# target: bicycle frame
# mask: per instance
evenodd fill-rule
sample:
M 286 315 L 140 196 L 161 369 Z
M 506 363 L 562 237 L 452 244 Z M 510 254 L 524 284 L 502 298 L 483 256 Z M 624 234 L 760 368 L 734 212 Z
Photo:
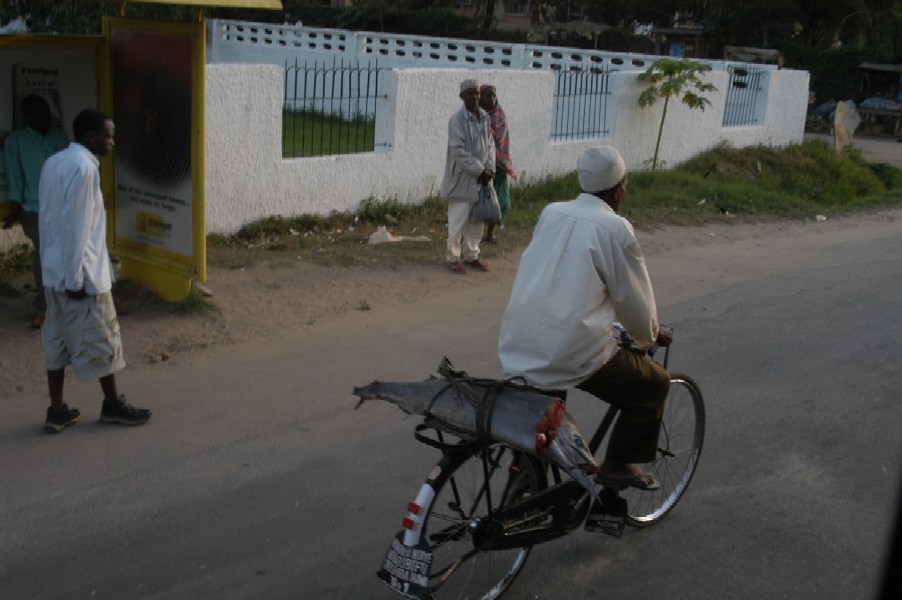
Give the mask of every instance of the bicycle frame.
M 591 495 L 577 482 L 572 480 L 562 481 L 558 468 L 551 466 L 553 484 L 527 499 L 499 510 L 493 510 L 488 488 L 485 499 L 488 509 L 487 519 L 502 526 L 493 528 L 490 540 L 486 540 L 483 550 L 522 547 L 543 543 L 566 535 L 583 522 L 591 505 Z M 435 492 L 434 485 L 438 476 L 454 466 L 457 456 L 464 457 L 472 454 L 476 442 L 464 444 L 449 444 L 445 442 L 442 430 L 430 427 L 428 419 L 416 428 L 415 439 L 440 450 L 445 454 L 437 467 L 420 489 L 414 501 L 408 504 L 408 515 L 402 520 L 405 528 L 404 544 L 415 548 L 420 542 L 422 517 L 428 514 Z M 589 451 L 595 455 L 619 411 L 618 407 L 610 406 L 595 431 L 589 443 Z M 520 524 L 528 515 L 530 519 L 546 519 L 529 530 L 507 533 L 503 524 L 512 522 Z M 487 455 L 483 453 L 483 470 L 488 481 L 489 464 Z M 437 440 L 424 436 L 422 432 L 432 428 L 437 434 Z M 658 348 L 657 344 L 642 352 L 652 357 Z M 669 352 L 668 345 L 662 364 L 666 368 Z M 616 490 L 612 490 L 613 498 L 610 493 L 605 500 L 614 501 L 616 497 Z
M 582 525 L 589 532 L 603 532 L 620 538 L 627 525 L 642 528 L 657 522 L 677 503 L 695 471 L 704 433 L 704 407 L 698 385 L 686 375 L 671 374 L 672 390 L 677 390 L 675 407 L 689 407 L 690 428 L 677 427 L 677 436 L 672 438 L 664 426 L 654 470 L 666 491 L 642 497 L 621 485 L 607 485 L 600 490 L 580 478 L 563 477 L 561 468 L 531 451 L 519 450 L 500 442 L 461 436 L 443 422 L 427 417 L 415 430 L 415 439 L 441 451 L 443 455 L 421 486 L 414 501 L 408 503 L 403 529 L 393 540 L 377 576 L 392 589 L 406 597 L 420 600 L 437 597 L 433 592 L 444 587 L 461 568 L 466 570 L 465 586 L 471 585 L 469 577 L 481 571 L 481 553 L 491 566 L 494 556 L 502 565 L 512 560 L 510 571 L 499 570 L 499 579 L 484 582 L 492 599 L 505 590 L 522 567 L 531 546 L 560 538 Z M 620 409 L 611 404 L 603 416 L 586 448 L 593 456 L 599 451 Z M 631 347 L 627 336 L 622 336 L 622 347 L 653 357 L 657 345 L 648 350 Z M 688 454 L 681 445 L 672 453 L 671 440 L 688 440 Z M 430 515 L 436 515 L 449 526 L 433 528 Z M 660 364 L 666 368 L 669 346 Z M 675 468 L 669 465 L 669 459 L 678 457 Z M 469 566 L 471 558 L 476 560 L 476 570 Z M 671 477 L 671 468 L 676 469 L 676 477 Z M 557 394 L 564 401 L 565 393 Z
M 551 465 L 554 483 L 528 498 L 500 510 L 494 508 L 487 488 L 485 500 L 488 511 L 486 522 L 483 526 L 486 531 L 477 549 L 481 550 L 504 549 L 529 546 L 553 540 L 568 534 L 583 522 L 591 505 L 592 497 L 581 484 L 573 480 L 561 481 L 559 470 Z M 414 501 L 408 504 L 408 514 L 403 521 L 405 530 L 403 541 L 406 546 L 415 547 L 420 544 L 422 517 L 427 514 L 435 495 L 435 484 L 441 473 L 453 468 L 460 461 L 471 455 L 477 443 L 457 444 L 447 444 L 441 431 L 436 429 L 437 440 L 424 436 L 422 432 L 431 428 L 427 422 L 418 426 L 415 436 L 419 441 L 443 451 L 444 456 L 428 479 L 421 487 Z M 619 410 L 611 405 L 593 436 L 590 448 L 594 454 Z M 536 521 L 527 529 L 511 533 L 504 524 L 529 525 L 529 521 Z M 483 469 L 487 479 L 491 467 L 487 454 L 483 453 Z

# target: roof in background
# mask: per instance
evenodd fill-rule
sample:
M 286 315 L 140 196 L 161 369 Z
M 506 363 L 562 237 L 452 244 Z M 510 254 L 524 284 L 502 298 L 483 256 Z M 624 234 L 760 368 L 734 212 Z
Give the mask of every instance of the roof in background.
M 858 69 L 881 71 L 895 72 L 902 73 L 902 65 L 898 64 L 890 64 L 878 63 L 864 62 L 859 65 Z

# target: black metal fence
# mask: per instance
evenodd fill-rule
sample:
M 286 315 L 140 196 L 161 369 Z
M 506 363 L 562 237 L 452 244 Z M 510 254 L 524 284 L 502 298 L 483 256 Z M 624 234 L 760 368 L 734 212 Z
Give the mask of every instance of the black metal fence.
M 610 71 L 594 69 L 586 71 L 557 71 L 556 76 L 555 92 L 553 97 L 551 141 L 602 138 L 610 135 L 610 128 L 607 122 L 608 114 L 608 100 L 611 95 L 609 87 Z
M 376 150 L 375 131 L 377 99 L 386 97 L 379 94 L 379 77 L 381 70 L 377 65 L 356 66 L 333 61 L 332 65 L 321 63 L 285 64 L 283 122 L 283 156 L 287 158 L 370 152 Z M 610 71 L 599 69 L 557 72 L 552 111 L 551 141 L 603 138 L 611 136 L 608 102 L 612 94 L 610 88 Z M 758 105 L 763 97 L 761 82 L 766 70 L 743 66 L 729 67 L 730 78 L 723 123 L 724 127 L 747 126 L 757 124 L 761 115 Z
M 288 158 L 371 152 L 375 150 L 375 129 L 377 102 L 379 96 L 379 75 L 381 71 L 377 65 L 369 64 L 362 66 L 333 61 L 331 65 L 316 62 L 312 64 L 295 62 L 285 65 L 283 112 L 283 157 Z
M 762 95 L 761 79 L 767 70 L 759 68 L 746 66 L 730 66 L 728 70 L 730 77 L 725 104 L 723 127 L 749 126 L 758 124 L 761 116 L 758 105 Z

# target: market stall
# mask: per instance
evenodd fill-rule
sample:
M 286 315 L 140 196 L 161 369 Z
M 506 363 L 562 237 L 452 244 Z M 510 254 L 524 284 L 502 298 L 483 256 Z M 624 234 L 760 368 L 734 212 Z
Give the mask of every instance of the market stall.
M 874 134 L 890 134 L 899 135 L 902 130 L 902 90 L 899 82 L 902 77 L 902 65 L 865 62 L 859 65 L 860 79 L 860 88 L 859 93 L 861 100 L 858 106 L 858 111 L 862 120 L 862 126 L 866 132 Z

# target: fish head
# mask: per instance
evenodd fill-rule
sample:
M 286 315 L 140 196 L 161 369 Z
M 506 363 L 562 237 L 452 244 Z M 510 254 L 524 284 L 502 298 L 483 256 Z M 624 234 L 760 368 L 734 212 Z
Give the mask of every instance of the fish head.
M 563 469 L 586 489 L 596 500 L 601 501 L 597 491 L 589 476 L 597 473 L 599 468 L 570 414 L 566 414 L 558 429 L 557 434 L 550 444 L 545 447 L 544 454 L 550 462 Z
M 568 413 L 562 421 L 552 442 L 546 446 L 545 451 L 549 456 L 549 460 L 555 464 L 569 471 L 575 469 L 591 475 L 597 473 L 599 468 L 594 458 L 572 418 Z

